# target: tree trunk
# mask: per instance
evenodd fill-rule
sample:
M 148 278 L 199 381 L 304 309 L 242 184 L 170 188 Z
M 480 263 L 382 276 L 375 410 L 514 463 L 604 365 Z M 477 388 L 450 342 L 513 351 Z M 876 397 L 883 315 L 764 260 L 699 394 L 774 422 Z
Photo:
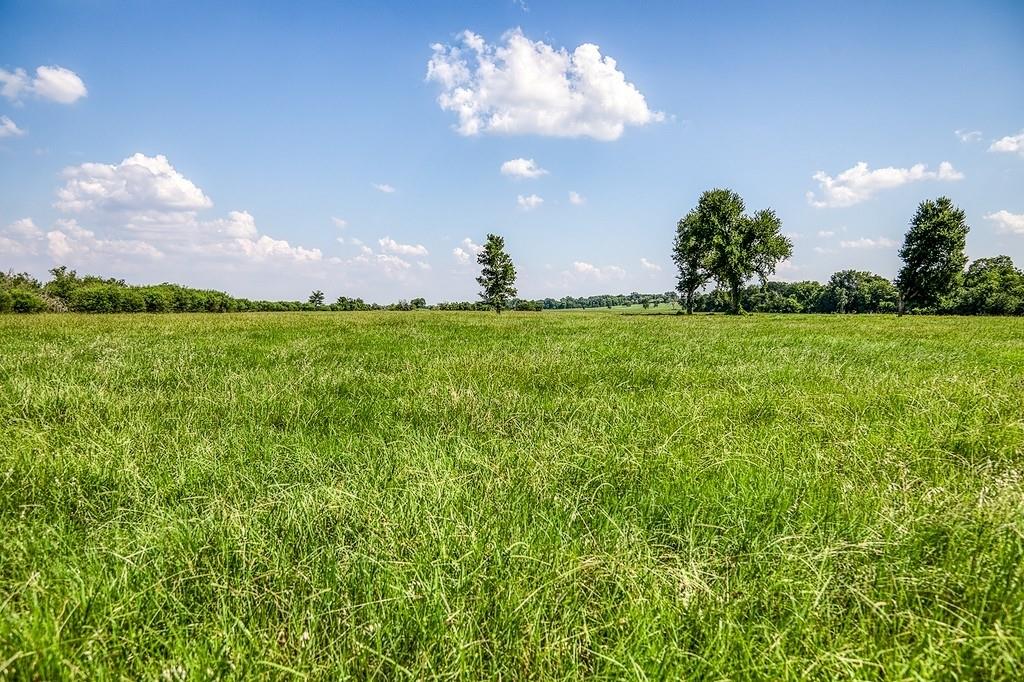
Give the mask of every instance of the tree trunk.
M 693 290 L 686 291 L 686 311 L 688 315 L 693 315 Z
M 904 296 L 901 290 L 898 294 L 898 314 L 897 312 L 898 317 L 903 316 L 904 312 Z
M 730 285 L 731 295 L 731 313 L 735 315 L 740 314 L 740 300 L 739 283 L 734 283 Z

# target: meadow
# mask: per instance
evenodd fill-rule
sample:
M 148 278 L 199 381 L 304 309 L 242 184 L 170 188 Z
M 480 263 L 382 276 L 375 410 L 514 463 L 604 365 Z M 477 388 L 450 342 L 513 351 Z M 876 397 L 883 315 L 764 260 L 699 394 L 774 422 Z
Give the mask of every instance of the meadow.
M 448 313 L 432 312 L 0 316 L 0 676 L 4 679 L 802 679 L 1015 679 L 1024 659 L 1024 319 L 872 316 L 693 316 L 593 313 Z

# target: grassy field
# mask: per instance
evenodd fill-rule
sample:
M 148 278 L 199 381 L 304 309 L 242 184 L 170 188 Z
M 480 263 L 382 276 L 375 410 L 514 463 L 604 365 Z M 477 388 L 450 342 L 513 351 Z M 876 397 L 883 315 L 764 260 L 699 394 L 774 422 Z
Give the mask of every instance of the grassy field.
M 710 316 L 426 313 L 0 317 L 0 668 L 3 679 L 423 678 L 860 679 L 1020 679 L 1024 648 L 1024 319 L 821 316 Z

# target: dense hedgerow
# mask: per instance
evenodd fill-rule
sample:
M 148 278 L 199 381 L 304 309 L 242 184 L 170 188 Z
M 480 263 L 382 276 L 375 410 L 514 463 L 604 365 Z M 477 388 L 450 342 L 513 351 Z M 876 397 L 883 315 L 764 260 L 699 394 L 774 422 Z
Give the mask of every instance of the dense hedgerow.
M 133 287 L 123 280 L 78 275 L 64 266 L 51 270 L 51 280 L 43 284 L 28 274 L 0 273 L 0 312 L 25 313 L 66 310 L 91 313 L 149 312 L 264 312 L 410 310 L 425 308 L 454 311 L 488 310 L 482 302 L 441 302 L 428 306 L 423 298 L 382 305 L 340 295 L 332 304 L 318 305 L 300 301 L 266 301 L 237 298 L 221 291 L 196 289 L 168 283 Z M 900 294 L 890 280 L 866 271 L 846 270 L 835 273 L 825 284 L 814 281 L 787 282 L 773 281 L 745 286 L 740 292 L 743 309 L 753 312 L 778 313 L 896 313 Z M 935 306 L 907 310 L 913 313 L 977 315 L 1024 315 L 1024 274 L 1007 255 L 974 260 L 967 268 L 958 286 Z M 680 295 L 673 291 L 661 293 L 604 294 L 595 296 L 513 300 L 512 309 L 526 311 L 677 305 Z M 694 295 L 694 311 L 710 313 L 726 313 L 730 308 L 727 292 L 718 288 Z

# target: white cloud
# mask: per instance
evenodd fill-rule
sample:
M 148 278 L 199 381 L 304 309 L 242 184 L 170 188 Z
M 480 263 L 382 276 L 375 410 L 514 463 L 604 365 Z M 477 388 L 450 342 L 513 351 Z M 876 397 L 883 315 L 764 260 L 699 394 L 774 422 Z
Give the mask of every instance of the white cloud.
M 118 164 L 87 163 L 66 168 L 62 173 L 66 183 L 58 192 L 56 206 L 60 211 L 71 212 L 98 211 L 127 213 L 142 222 L 210 207 L 213 203 L 198 187 L 176 170 L 162 154 L 152 157 L 137 153 Z
M 300 262 L 317 261 L 322 260 L 322 252 L 318 249 L 307 249 L 300 246 L 291 246 L 288 241 L 271 238 L 265 234 L 257 238 L 239 238 L 234 243 L 244 255 L 258 262 L 275 259 Z
M 401 277 L 405 272 L 411 268 L 411 264 L 407 261 L 398 256 L 389 254 L 379 253 L 375 254 L 372 250 L 367 247 L 362 247 L 362 252 L 345 264 L 366 266 L 379 271 L 389 277 Z
M 331 219 L 334 225 L 340 229 L 345 229 L 348 225 L 348 221 L 344 219 L 336 217 L 332 217 Z
M 967 143 L 971 143 L 980 141 L 982 137 L 982 131 L 976 131 L 958 130 L 960 129 L 954 131 L 954 133 L 961 142 Z
M 5 231 L 20 238 L 34 239 L 41 238 L 43 233 L 35 224 L 31 218 L 22 218 L 8 225 Z
M 879 237 L 878 239 L 864 238 L 859 238 L 855 240 L 842 240 L 839 244 L 841 248 L 890 248 L 898 246 L 898 243 L 885 237 Z
M 0 116 L 0 138 L 21 136 L 25 134 L 24 130 L 19 128 L 8 116 Z
M 58 219 L 57 228 L 46 233 L 47 252 L 56 262 L 91 260 L 124 257 L 142 257 L 149 260 L 159 260 L 165 255 L 155 246 L 145 241 L 136 239 L 110 239 L 97 237 L 93 231 L 83 228 L 73 219 Z
M 396 188 L 389 184 L 383 183 L 371 183 L 374 188 L 379 191 L 383 193 L 388 193 L 388 194 L 396 192 Z
M 812 177 L 819 182 L 821 198 L 817 198 L 814 192 L 807 192 L 806 196 L 809 203 L 816 207 L 847 207 L 866 201 L 879 191 L 898 187 L 908 183 L 926 180 L 953 181 L 963 179 L 964 175 L 958 171 L 948 162 L 940 163 L 938 171 L 929 171 L 925 164 L 917 164 L 909 168 L 886 167 L 870 171 L 866 162 L 860 162 L 833 177 L 822 171 L 816 172 Z
M 26 71 L 20 68 L 9 71 L 0 68 L 0 94 L 12 101 L 20 101 L 22 94 L 31 94 L 40 98 L 64 104 L 70 104 L 87 95 L 87 89 L 83 81 L 74 71 L 56 65 L 52 66 L 38 66 L 35 77 L 30 77 Z
M 662 267 L 659 265 L 650 261 L 644 257 L 640 257 L 640 262 L 643 269 L 650 271 L 657 272 L 662 270 Z
M 539 177 L 548 174 L 548 171 L 538 166 L 533 159 L 516 158 L 507 161 L 502 164 L 500 170 L 501 174 L 518 178 L 531 179 Z
M 1001 210 L 996 212 L 985 215 L 985 219 L 993 221 L 997 223 L 997 230 L 1001 233 L 1011 233 L 1024 235 L 1024 213 L 1020 214 L 1015 214 L 1005 210 Z
M 989 147 L 989 151 L 1009 153 L 1018 153 L 1024 157 L 1024 130 L 1015 135 L 1006 136 L 993 142 Z
M 835 235 L 835 231 L 831 230 L 820 230 L 817 232 L 817 236 L 823 238 L 831 237 Z
M 517 204 L 521 210 L 529 211 L 538 207 L 545 201 L 541 197 L 535 194 L 531 194 L 526 196 L 520 195 L 517 196 Z
M 621 267 L 613 265 L 603 267 L 599 267 L 587 262 L 573 261 L 573 272 L 578 275 L 598 280 L 619 279 L 623 279 L 627 272 Z
M 38 241 L 42 239 L 43 235 L 42 231 L 36 226 L 31 218 L 22 218 L 11 223 L 0 233 L 0 253 L 8 255 L 33 255 L 37 253 Z
M 198 211 L 212 207 L 212 201 L 200 188 L 174 168 L 163 155 L 151 157 L 138 153 L 117 164 L 87 163 L 66 168 L 62 173 L 65 184 L 58 189 L 55 207 L 65 213 L 73 213 L 92 224 L 100 225 L 106 234 L 101 236 L 73 220 L 64 220 L 46 235 L 50 256 L 59 260 L 83 261 L 109 255 L 159 257 L 174 255 L 190 266 L 198 259 L 230 259 L 256 263 L 306 263 L 323 260 L 320 249 L 303 247 L 259 233 L 254 216 L 245 211 L 230 211 L 226 217 L 206 220 L 199 219 Z
M 824 247 L 817 246 L 813 248 L 815 253 L 823 255 L 836 253 L 835 249 Z
M 473 256 L 480 253 L 483 249 L 482 245 L 477 244 L 467 237 L 463 239 L 460 246 L 453 249 L 452 253 L 454 257 L 459 264 L 467 264 Z
M 392 253 L 406 255 L 423 256 L 430 255 L 425 246 L 418 244 L 402 244 L 397 242 L 388 236 L 386 236 L 378 240 L 379 244 L 384 251 Z
M 574 205 L 582 205 L 586 202 L 586 198 L 574 191 L 569 191 L 569 202 Z
M 616 140 L 628 125 L 640 126 L 663 119 L 665 115 L 650 110 L 643 95 L 619 70 L 614 59 L 602 55 L 597 45 L 586 43 L 577 47 L 572 53 L 526 37 L 519 28 L 503 34 L 503 44 L 489 45 L 479 36 L 469 31 L 462 32 L 456 45 L 433 44 L 426 79 L 438 83 L 443 90 L 437 101 L 443 110 L 455 112 L 459 120 L 456 130 L 462 135 L 495 134 L 533 134 L 564 137 L 586 136 L 601 140 Z

